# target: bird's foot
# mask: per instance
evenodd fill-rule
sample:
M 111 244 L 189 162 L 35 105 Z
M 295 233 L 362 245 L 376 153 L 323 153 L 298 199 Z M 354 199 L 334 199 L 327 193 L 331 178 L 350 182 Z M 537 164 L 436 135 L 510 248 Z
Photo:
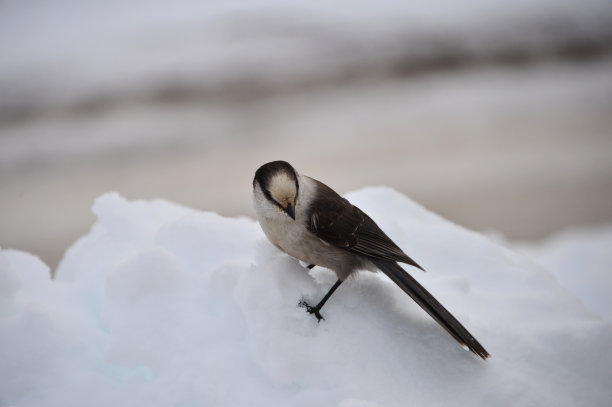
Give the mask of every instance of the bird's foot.
M 314 307 L 308 304 L 305 300 L 301 300 L 298 304 L 298 308 L 299 307 L 305 308 L 308 313 L 312 314 L 317 318 L 317 322 L 321 322 L 319 321 L 324 320 L 326 319 L 320 314 L 320 310 L 316 307 Z

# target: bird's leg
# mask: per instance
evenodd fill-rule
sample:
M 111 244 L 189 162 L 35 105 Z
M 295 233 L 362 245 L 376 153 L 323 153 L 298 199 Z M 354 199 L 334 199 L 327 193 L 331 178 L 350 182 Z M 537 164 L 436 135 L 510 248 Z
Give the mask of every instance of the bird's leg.
M 315 267 L 315 264 L 311 264 L 306 267 L 309 269 L 311 269 Z
M 303 300 L 299 302 L 298 306 L 306 308 L 307 312 L 314 314 L 319 323 L 322 318 L 324 320 L 320 313 L 320 310 L 335 291 L 341 284 L 342 280 L 338 279 L 337 281 L 330 289 L 320 302 L 314 307 L 310 305 L 305 301 Z

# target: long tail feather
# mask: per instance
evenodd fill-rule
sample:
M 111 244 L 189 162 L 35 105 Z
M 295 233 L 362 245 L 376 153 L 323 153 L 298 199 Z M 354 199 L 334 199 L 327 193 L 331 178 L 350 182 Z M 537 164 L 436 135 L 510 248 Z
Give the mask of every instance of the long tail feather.
M 462 345 L 465 346 L 472 352 L 486 360 L 490 355 L 484 348 L 457 319 L 436 300 L 432 295 L 401 267 L 395 262 L 391 262 L 386 260 L 371 258 L 371 261 L 416 302 L 433 318 L 452 336 Z

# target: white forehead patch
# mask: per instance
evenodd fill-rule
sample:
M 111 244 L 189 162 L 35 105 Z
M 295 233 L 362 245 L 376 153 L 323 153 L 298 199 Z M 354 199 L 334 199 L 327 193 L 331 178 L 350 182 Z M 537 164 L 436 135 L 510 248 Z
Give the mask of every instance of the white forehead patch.
M 275 200 L 281 204 L 285 204 L 289 202 L 293 203 L 295 199 L 297 191 L 294 179 L 287 174 L 283 172 L 275 175 L 271 178 L 269 185 L 269 189 L 270 193 Z

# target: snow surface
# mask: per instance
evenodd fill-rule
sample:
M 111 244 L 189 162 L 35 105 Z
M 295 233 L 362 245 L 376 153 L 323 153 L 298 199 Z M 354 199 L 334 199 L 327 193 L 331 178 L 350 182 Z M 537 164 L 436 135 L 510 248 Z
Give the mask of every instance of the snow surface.
M 612 262 L 612 225 L 604 225 L 596 228 L 572 228 L 556 235 L 536 245 L 530 244 L 517 245 L 517 249 L 530 255 L 539 263 L 552 273 L 558 281 L 584 303 L 589 309 L 612 324 L 612 273 L 610 273 Z
M 158 200 L 129 202 L 115 193 L 100 196 L 93 208 L 99 222 L 70 248 L 51 281 L 48 267 L 31 254 L 10 250 L 0 251 L 0 406 L 107 406 L 111 405 L 184 406 L 327 406 L 358 407 L 422 405 L 605 406 L 612 398 L 611 324 L 591 311 L 549 273 L 525 255 L 519 254 L 433 214 L 389 188 L 365 188 L 346 197 L 371 215 L 394 240 L 429 271 L 409 270 L 466 325 L 493 356 L 487 363 L 462 348 L 398 288 L 380 274 L 364 273 L 344 284 L 322 310 L 326 320 L 319 324 L 296 305 L 301 298 L 318 300 L 335 280 L 331 272 L 317 268 L 311 272 L 269 244 L 255 221 L 244 218 L 225 218 Z

